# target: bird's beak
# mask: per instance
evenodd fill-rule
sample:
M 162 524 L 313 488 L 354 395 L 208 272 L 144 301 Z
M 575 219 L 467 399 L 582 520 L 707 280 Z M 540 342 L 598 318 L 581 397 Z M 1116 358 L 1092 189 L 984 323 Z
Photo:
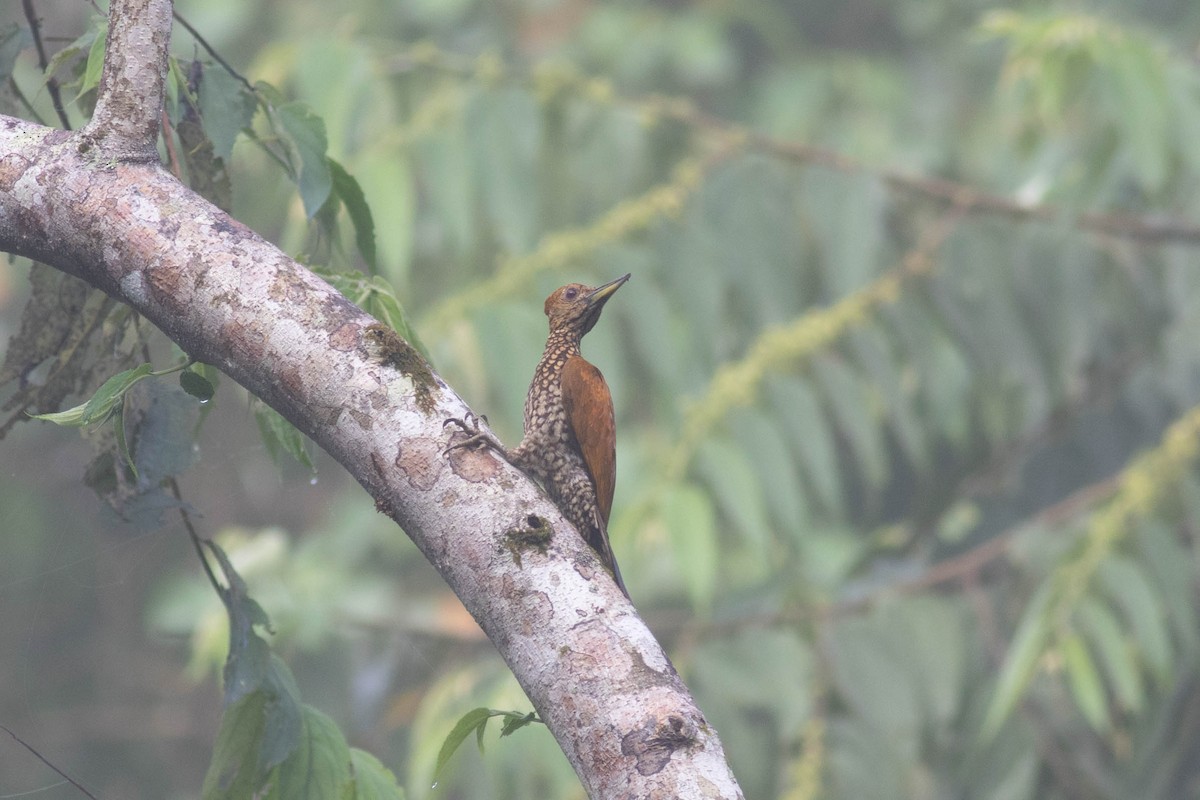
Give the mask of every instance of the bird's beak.
M 601 306 L 631 277 L 631 273 L 628 273 L 623 276 L 610 282 L 594 288 L 587 296 L 587 303 L 589 307 L 594 306 Z

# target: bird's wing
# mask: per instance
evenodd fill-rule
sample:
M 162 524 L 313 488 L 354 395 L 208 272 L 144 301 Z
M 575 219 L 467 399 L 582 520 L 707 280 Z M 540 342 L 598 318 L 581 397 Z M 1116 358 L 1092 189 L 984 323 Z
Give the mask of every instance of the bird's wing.
M 573 356 L 564 366 L 561 379 L 563 401 L 568 420 L 595 486 L 598 505 L 605 524 L 607 524 L 614 494 L 616 462 L 615 449 L 615 423 L 611 393 L 600 371 L 581 357 Z

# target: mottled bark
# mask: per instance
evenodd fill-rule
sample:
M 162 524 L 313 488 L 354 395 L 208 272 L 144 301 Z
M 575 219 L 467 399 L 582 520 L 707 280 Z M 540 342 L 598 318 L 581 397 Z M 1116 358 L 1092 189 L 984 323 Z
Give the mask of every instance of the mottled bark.
M 374 320 L 268 242 L 182 185 L 148 156 L 159 116 L 170 13 L 167 0 L 114 0 L 106 66 L 95 119 L 76 135 L 0 116 L 0 249 L 39 260 L 81 278 L 139 311 L 194 357 L 217 367 L 281 413 L 347 469 L 417 544 L 489 635 L 574 766 L 590 796 L 598 798 L 740 798 L 717 738 L 653 636 L 586 545 L 533 483 L 491 452 L 458 450 L 444 457 L 443 419 L 467 412 L 461 400 L 435 375 L 370 355 L 362 334 Z

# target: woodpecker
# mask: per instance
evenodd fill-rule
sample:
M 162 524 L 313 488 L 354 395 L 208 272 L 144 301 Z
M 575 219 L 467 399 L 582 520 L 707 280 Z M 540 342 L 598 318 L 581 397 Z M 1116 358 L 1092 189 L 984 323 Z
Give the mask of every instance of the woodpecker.
M 595 288 L 576 283 L 561 287 L 547 297 L 543 308 L 549 320 L 549 336 L 528 391 L 524 407 L 524 438 L 515 448 L 507 449 L 489 433 L 480 430 L 475 417 L 447 419 L 446 424 L 455 424 L 470 436 L 448 446 L 447 450 L 484 445 L 502 454 L 509 462 L 541 483 L 567 519 L 573 524 L 612 575 L 618 587 L 629 597 L 610 545 L 607 528 L 615 486 L 615 421 L 611 393 L 599 369 L 584 359 L 580 349 L 581 338 L 596 325 L 604 305 L 631 276 L 626 275 Z

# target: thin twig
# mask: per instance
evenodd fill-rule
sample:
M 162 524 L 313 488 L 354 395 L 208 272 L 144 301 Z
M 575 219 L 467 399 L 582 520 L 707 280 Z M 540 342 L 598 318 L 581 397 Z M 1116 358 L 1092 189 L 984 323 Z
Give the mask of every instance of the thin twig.
M 664 115 L 706 131 L 741 138 L 748 148 L 800 163 L 816 165 L 840 172 L 873 175 L 895 189 L 950 204 L 967 213 L 1005 216 L 1015 220 L 1034 220 L 1044 222 L 1067 220 L 1081 230 L 1150 243 L 1178 242 L 1188 244 L 1200 244 L 1200 227 L 1175 219 L 1155 219 L 1140 215 L 1117 212 L 1087 212 L 1072 216 L 1068 211 L 1051 205 L 1022 203 L 1005 196 L 980 191 L 965 184 L 941 178 L 915 175 L 894 169 L 876 169 L 841 152 L 762 134 L 700 111 L 686 103 L 664 103 Z
M 197 30 L 180 15 L 178 11 L 173 11 L 173 17 L 196 41 L 211 57 L 231 75 L 241 82 L 250 92 L 255 92 L 255 87 L 243 76 L 234 69 L 203 37 Z
M 182 495 L 176 477 L 167 478 L 167 483 L 176 499 L 180 503 L 179 513 L 203 568 L 210 583 L 220 596 L 224 590 L 216 578 L 206 557 L 204 550 L 204 544 L 205 540 L 200 537 L 191 519 L 187 509 L 183 504 Z
M 16 741 L 24 747 L 53 771 L 80 791 L 84 795 L 92 800 L 98 800 L 98 798 L 84 787 L 51 762 L 40 753 L 11 730 L 4 725 L 0 725 L 0 729 L 7 733 Z
M 40 23 L 33 5 L 33 0 L 22 0 L 24 12 L 30 27 L 31 34 L 38 57 L 39 66 L 44 75 L 48 67 L 48 61 L 40 30 Z M 58 82 L 54 75 L 48 75 L 46 79 L 47 90 L 60 121 L 64 129 L 71 130 L 71 126 L 65 109 L 62 100 Z

